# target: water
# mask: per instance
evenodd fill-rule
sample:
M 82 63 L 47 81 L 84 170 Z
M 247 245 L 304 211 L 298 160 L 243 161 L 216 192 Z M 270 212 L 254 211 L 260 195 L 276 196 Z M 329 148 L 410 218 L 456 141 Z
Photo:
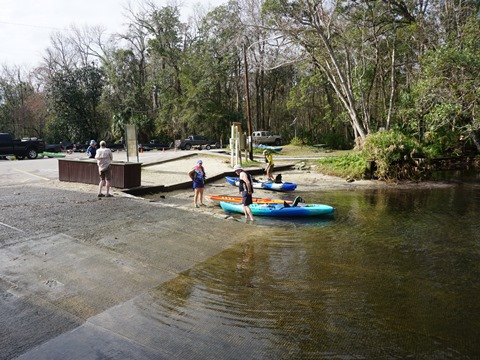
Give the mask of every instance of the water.
M 262 218 L 258 223 L 269 227 L 268 236 L 252 239 L 229 249 L 152 292 L 158 329 L 168 335 L 164 348 L 179 358 L 244 359 L 472 359 L 480 357 L 480 203 L 480 184 L 474 182 L 438 189 L 337 191 L 301 195 L 313 202 L 320 202 L 336 207 L 334 220 L 288 222 Z

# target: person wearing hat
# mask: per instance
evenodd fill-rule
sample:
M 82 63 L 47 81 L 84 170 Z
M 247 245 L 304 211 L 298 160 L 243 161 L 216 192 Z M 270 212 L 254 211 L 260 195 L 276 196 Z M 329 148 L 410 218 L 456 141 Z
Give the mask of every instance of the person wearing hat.
M 110 194 L 111 164 L 113 159 L 113 155 L 110 149 L 106 147 L 106 142 L 102 140 L 100 143 L 100 147 L 96 153 L 95 158 L 96 158 L 99 171 L 100 179 L 99 186 L 98 197 L 110 197 L 114 196 Z M 103 195 L 102 188 L 105 184 L 106 188 L 106 195 Z
M 273 172 L 274 166 L 273 155 L 268 150 L 264 150 L 263 153 L 264 157 L 265 155 L 265 160 L 267 164 L 265 171 L 269 180 L 274 181 Z
M 206 176 L 205 171 L 202 160 L 198 160 L 196 165 L 188 174 L 193 181 L 194 197 L 194 207 L 198 208 L 201 206 L 206 206 L 203 202 L 203 197 L 205 180 Z
M 239 191 L 242 196 L 242 203 L 244 210 L 245 218 L 254 221 L 253 215 L 251 210 L 249 206 L 253 203 L 252 195 L 254 190 L 253 189 L 253 180 L 250 174 L 244 171 L 241 165 L 235 165 L 233 170 L 239 178 Z
M 90 158 L 95 158 L 96 152 L 96 141 L 91 139 L 89 147 L 87 149 L 87 156 Z

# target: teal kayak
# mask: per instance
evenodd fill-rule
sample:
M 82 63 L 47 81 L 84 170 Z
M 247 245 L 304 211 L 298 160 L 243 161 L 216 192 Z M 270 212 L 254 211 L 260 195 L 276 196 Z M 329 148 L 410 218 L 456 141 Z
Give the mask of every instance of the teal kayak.
M 333 215 L 334 211 L 334 208 L 328 205 L 320 204 L 300 204 L 296 206 L 286 206 L 283 204 L 251 204 L 250 208 L 254 216 L 286 217 L 305 217 L 312 216 Z M 220 202 L 220 205 L 224 211 L 244 214 L 243 205 L 238 203 L 224 202 Z

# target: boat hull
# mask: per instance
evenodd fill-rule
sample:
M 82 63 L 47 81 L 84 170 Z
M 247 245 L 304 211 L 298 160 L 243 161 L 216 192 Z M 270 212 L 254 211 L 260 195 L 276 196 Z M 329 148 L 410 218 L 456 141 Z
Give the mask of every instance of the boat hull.
M 292 206 L 286 207 L 281 204 L 251 204 L 250 208 L 254 216 L 284 217 L 300 217 L 321 216 L 334 215 L 334 208 L 328 205 L 320 204 L 307 204 L 300 206 Z M 244 214 L 243 205 L 238 203 L 225 202 L 221 201 L 220 205 L 224 211 Z
M 296 183 L 286 182 L 277 183 L 273 182 L 266 181 L 254 180 L 252 185 L 254 189 L 262 189 L 276 191 L 292 191 L 296 189 L 297 185 Z M 235 177 L 231 177 L 227 176 L 226 181 L 230 184 L 234 186 L 239 186 L 239 178 Z
M 236 203 L 241 203 L 242 201 L 242 197 L 238 196 L 216 195 L 207 195 L 207 197 L 211 199 L 213 201 L 220 201 Z M 269 204 L 271 203 L 284 204 L 284 202 L 290 204 L 293 202 L 289 200 L 276 199 L 264 198 L 252 198 L 253 203 L 258 203 Z
M 282 151 L 283 148 L 281 147 L 272 146 L 264 145 L 261 144 L 256 147 L 260 149 L 272 150 L 278 152 Z

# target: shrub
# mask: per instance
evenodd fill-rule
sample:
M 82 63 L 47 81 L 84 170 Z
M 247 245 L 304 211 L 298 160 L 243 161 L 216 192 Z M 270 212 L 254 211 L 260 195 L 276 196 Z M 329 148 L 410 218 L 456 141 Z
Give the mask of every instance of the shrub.
M 392 130 L 369 134 L 366 139 L 362 151 L 365 158 L 375 162 L 376 168 L 374 175 L 378 178 L 386 180 L 393 179 L 418 179 L 425 176 L 423 169 L 418 168 L 414 158 L 422 157 L 423 150 L 417 140 L 407 136 L 400 132 Z
M 295 137 L 291 139 L 290 144 L 290 145 L 299 146 L 305 145 L 307 143 L 304 140 L 298 137 Z

